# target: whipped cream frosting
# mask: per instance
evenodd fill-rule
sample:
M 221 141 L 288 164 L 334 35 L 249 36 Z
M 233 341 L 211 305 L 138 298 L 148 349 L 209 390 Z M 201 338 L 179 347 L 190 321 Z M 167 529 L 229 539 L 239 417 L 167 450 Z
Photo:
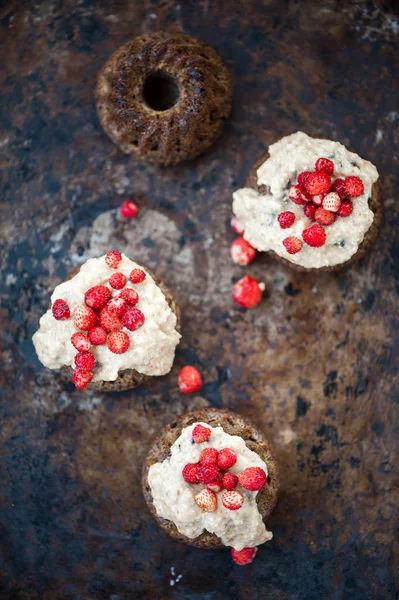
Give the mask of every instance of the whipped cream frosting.
M 182 470 L 187 463 L 198 463 L 202 449 L 209 447 L 218 449 L 231 448 L 237 455 L 237 461 L 228 471 L 238 476 L 245 468 L 256 466 L 261 467 L 267 474 L 267 466 L 259 455 L 249 449 L 241 437 L 227 434 L 220 425 L 214 428 L 205 423 L 200 423 L 211 430 L 211 435 L 208 441 L 199 444 L 192 442 L 192 430 L 198 423 L 185 427 L 179 437 L 171 447 L 171 455 L 163 461 L 151 465 L 148 476 L 154 506 L 158 515 L 173 522 L 180 533 L 190 538 L 195 538 L 205 531 L 216 534 L 226 546 L 230 546 L 239 551 L 245 547 L 254 547 L 270 540 L 273 536 L 266 528 L 256 502 L 257 492 L 251 492 L 238 486 L 237 490 L 244 496 L 244 503 L 240 509 L 232 511 L 222 506 L 221 497 L 224 491 L 217 493 L 217 508 L 215 512 L 204 512 L 195 504 L 194 496 L 206 486 L 202 484 L 192 484 L 185 481 L 182 475 Z
M 291 262 L 307 268 L 318 268 L 340 264 L 350 259 L 357 251 L 366 233 L 372 224 L 374 216 L 368 205 L 373 185 L 378 179 L 377 169 L 369 162 L 349 151 L 341 143 L 328 140 L 311 138 L 302 131 L 283 138 L 269 147 L 269 158 L 257 169 L 257 182 L 259 186 L 265 186 L 266 193 L 260 193 L 250 188 L 240 189 L 233 193 L 233 211 L 244 231 L 244 238 L 259 251 L 272 251 Z M 347 217 L 337 217 L 333 224 L 325 228 L 327 239 L 324 245 L 317 248 L 311 247 L 304 243 L 301 251 L 295 254 L 289 254 L 281 242 L 287 237 L 295 236 L 302 240 L 302 231 L 313 224 L 305 215 L 302 207 L 291 201 L 288 196 L 289 187 L 296 183 L 298 174 L 304 171 L 315 171 L 315 161 L 320 157 L 330 158 L 334 163 L 335 169 L 332 179 L 359 176 L 364 184 L 364 193 L 357 198 L 353 198 L 353 212 Z M 277 220 L 278 214 L 288 210 L 295 214 L 295 223 L 289 228 L 282 230 Z
M 33 337 L 33 342 L 39 359 L 47 368 L 56 369 L 65 366 L 74 367 L 74 358 L 77 352 L 70 341 L 72 334 L 79 330 L 74 323 L 73 312 L 76 305 L 84 303 L 85 292 L 93 286 L 102 285 L 108 286 L 110 276 L 116 272 L 122 272 L 127 278 L 127 286 L 132 288 L 140 295 L 136 307 L 142 311 L 145 317 L 144 325 L 135 331 L 123 330 L 130 337 L 130 346 L 124 354 L 113 354 L 106 345 L 92 346 L 91 351 L 96 359 L 93 381 L 114 381 L 118 376 L 118 372 L 127 369 L 134 369 L 145 375 L 158 376 L 168 373 L 173 365 L 175 349 L 181 337 L 176 329 L 177 317 L 171 309 L 162 291 L 145 268 L 131 260 L 122 254 L 122 260 L 117 269 L 110 268 L 105 261 L 105 255 L 91 259 L 81 266 L 80 271 L 73 278 L 58 285 L 51 296 L 51 305 L 58 299 L 66 300 L 72 316 L 66 320 L 55 320 L 50 309 L 40 318 L 40 327 Z M 138 284 L 132 284 L 129 280 L 129 274 L 135 268 L 142 268 L 146 274 L 146 279 Z M 110 288 L 112 297 L 117 297 L 121 291 Z

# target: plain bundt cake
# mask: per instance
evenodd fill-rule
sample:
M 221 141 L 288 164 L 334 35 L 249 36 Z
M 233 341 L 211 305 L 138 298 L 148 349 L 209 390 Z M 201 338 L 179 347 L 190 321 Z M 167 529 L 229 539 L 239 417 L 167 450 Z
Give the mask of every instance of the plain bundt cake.
M 232 90 L 230 74 L 225 64 L 215 50 L 205 43 L 189 35 L 159 32 L 154 34 L 141 36 L 125 44 L 112 55 L 99 74 L 96 92 L 97 111 L 103 128 L 115 144 L 124 152 L 141 158 L 168 165 L 196 157 L 210 147 L 221 134 L 224 122 L 230 113 Z

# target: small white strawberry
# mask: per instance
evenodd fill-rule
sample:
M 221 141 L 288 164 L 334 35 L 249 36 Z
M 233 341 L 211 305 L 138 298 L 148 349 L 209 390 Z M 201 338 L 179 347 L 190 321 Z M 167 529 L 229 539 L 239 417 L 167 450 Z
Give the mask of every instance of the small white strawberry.
M 322 203 L 323 208 L 331 212 L 336 213 L 340 209 L 341 205 L 341 200 L 339 195 L 335 192 L 330 192 L 323 198 Z
M 209 489 L 205 488 L 195 495 L 194 499 L 198 507 L 202 510 L 206 512 L 212 512 L 216 511 L 217 505 L 217 498 L 215 493 Z

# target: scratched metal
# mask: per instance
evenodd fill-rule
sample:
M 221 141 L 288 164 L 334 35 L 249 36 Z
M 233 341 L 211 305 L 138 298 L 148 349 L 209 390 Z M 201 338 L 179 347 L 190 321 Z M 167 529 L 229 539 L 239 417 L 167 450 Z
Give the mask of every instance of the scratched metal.
M 247 600 L 393 599 L 398 595 L 397 526 L 397 380 L 397 291 L 399 119 L 399 19 L 396 2 L 186 0 L 90 2 L 86 1 L 3 2 L 0 11 L 1 296 L 0 487 L 0 597 L 5 599 L 122 600 L 130 598 L 212 600 L 239 598 Z M 229 262 L 231 192 L 244 182 L 250 166 L 269 143 L 297 129 L 345 142 L 378 166 L 385 195 L 386 217 L 381 237 L 367 259 L 345 273 L 297 275 L 268 257 L 261 257 L 245 270 Z M 162 426 L 187 409 L 209 405 L 231 408 L 252 419 L 273 443 L 281 468 L 282 494 L 269 526 L 276 537 L 261 549 L 249 568 L 234 567 L 227 551 L 201 551 L 178 544 L 158 528 L 145 505 L 140 488 L 140 467 L 150 442 Z M 77 391 L 40 366 L 30 341 L 53 288 L 74 265 L 117 246 L 161 275 L 178 295 L 184 318 L 184 335 L 172 374 L 134 391 L 108 395 Z M 234 107 L 223 137 L 209 153 L 190 163 L 168 170 L 140 163 L 120 153 L 101 130 L 94 108 L 93 91 L 97 70 L 115 49 L 137 34 L 163 28 L 190 33 L 215 46 L 230 67 L 234 80 Z M 231 284 L 246 271 L 264 280 L 268 291 L 262 303 L 252 311 L 239 310 L 230 300 Z M 178 368 L 187 363 L 199 366 L 206 381 L 201 398 L 181 397 L 176 384 Z M 122 223 L 116 211 L 122 199 L 140 197 L 140 219 Z

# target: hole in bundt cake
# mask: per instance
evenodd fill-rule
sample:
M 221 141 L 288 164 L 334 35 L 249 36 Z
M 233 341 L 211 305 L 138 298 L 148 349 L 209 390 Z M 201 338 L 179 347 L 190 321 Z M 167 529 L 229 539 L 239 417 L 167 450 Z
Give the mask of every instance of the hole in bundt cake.
M 157 111 L 165 111 L 176 105 L 180 96 L 179 86 L 175 78 L 165 72 L 157 71 L 152 73 L 145 79 L 142 92 L 144 101 L 147 105 L 150 108 Z

